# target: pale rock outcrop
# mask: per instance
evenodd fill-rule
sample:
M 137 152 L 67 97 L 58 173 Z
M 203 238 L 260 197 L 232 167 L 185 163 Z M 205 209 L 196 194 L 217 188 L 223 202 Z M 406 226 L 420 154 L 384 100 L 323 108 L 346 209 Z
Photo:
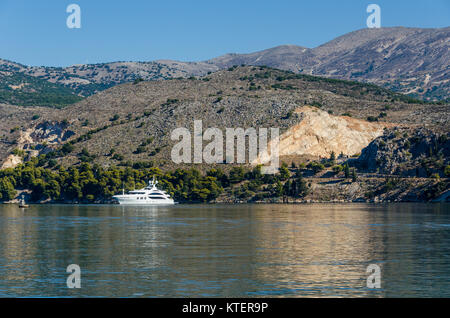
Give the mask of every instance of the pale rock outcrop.
M 376 122 L 374 123 L 345 116 L 334 116 L 329 114 L 314 107 L 305 106 L 295 110 L 300 118 L 300 122 L 291 127 L 284 133 L 280 136 L 279 145 L 279 156 L 306 155 L 324 157 L 329 157 L 333 151 L 336 155 L 342 154 L 349 156 L 360 153 L 370 142 L 383 134 L 385 124 Z M 274 144 L 272 140 L 269 146 L 269 152 L 263 152 L 253 164 L 264 164 L 270 161 L 270 150 Z
M 12 154 L 7 157 L 7 158 L 3 163 L 0 169 L 14 168 L 15 167 L 23 162 L 21 157 Z
M 0 169 L 15 168 L 17 165 L 22 163 L 23 161 L 22 157 L 17 155 L 11 154 L 10 153 L 2 164 Z M 17 141 L 17 149 L 22 150 L 26 144 L 32 144 L 33 140 L 30 135 L 33 130 L 34 129 L 28 129 L 28 130 L 20 132 L 20 135 Z

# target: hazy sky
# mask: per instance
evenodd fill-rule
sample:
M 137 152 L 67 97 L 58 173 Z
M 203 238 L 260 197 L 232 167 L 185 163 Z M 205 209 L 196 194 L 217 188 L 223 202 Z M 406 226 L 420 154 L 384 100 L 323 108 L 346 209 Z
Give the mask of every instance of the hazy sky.
M 72 64 L 106 62 L 121 60 L 146 61 L 158 59 L 173 59 L 187 61 L 196 61 L 208 59 L 230 52 L 247 53 L 285 44 L 294 44 L 309 47 L 315 47 L 345 33 L 366 27 L 366 7 L 373 2 L 381 7 L 381 26 L 434 27 L 446 27 L 450 25 L 450 0 L 376 0 L 372 1 L 350 0 L 316 0 L 312 1 L 294 0 L 259 1 L 249 0 L 185 0 L 181 1 L 171 0 L 158 1 L 142 0 L 0 0 L 0 57 L 30 65 L 66 66 Z M 66 25 L 66 20 L 69 15 L 66 11 L 67 6 L 74 3 L 81 7 L 81 29 L 69 29 Z

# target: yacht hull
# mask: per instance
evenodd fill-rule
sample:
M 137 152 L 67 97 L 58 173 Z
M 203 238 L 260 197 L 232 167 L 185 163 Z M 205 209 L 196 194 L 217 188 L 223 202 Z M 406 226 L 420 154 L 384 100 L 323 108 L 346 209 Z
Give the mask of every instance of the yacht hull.
M 172 200 L 174 199 L 160 200 L 154 200 L 150 199 L 142 200 L 137 200 L 137 199 L 133 197 L 129 197 L 125 196 L 113 196 L 114 199 L 121 205 L 137 205 L 154 206 L 169 205 L 173 205 L 176 203 Z

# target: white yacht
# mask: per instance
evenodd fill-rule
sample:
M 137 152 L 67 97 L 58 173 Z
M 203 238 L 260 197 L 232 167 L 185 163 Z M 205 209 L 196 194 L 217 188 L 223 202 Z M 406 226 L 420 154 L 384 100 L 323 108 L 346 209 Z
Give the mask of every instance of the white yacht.
M 175 203 L 173 199 L 164 191 L 157 189 L 156 185 L 158 184 L 154 177 L 153 181 L 150 181 L 147 187 L 143 188 L 144 189 L 130 191 L 127 195 L 124 190 L 123 190 L 121 195 L 116 195 L 112 197 L 122 205 L 174 205 Z

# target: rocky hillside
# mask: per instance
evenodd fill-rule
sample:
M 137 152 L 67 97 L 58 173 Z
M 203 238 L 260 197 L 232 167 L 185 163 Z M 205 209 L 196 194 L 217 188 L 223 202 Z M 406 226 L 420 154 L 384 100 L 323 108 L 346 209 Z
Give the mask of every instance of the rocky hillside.
M 9 155 L 10 162 L 16 162 L 19 158 L 52 152 L 56 160 L 65 165 L 75 164 L 86 161 L 109 165 L 143 163 L 172 167 L 170 152 L 174 142 L 170 140 L 170 134 L 173 129 L 180 127 L 192 128 L 194 120 L 202 120 L 204 129 L 211 127 L 223 128 L 228 127 L 279 127 L 284 136 L 302 135 L 300 142 L 297 137 L 281 139 L 286 143 L 295 143 L 295 147 L 283 146 L 286 156 L 296 155 L 328 156 L 332 151 L 350 156 L 357 153 L 379 135 L 386 124 L 413 127 L 419 125 L 443 134 L 450 127 L 448 105 L 416 104 L 404 96 L 370 85 L 306 76 L 264 67 L 236 67 L 195 79 L 180 79 L 123 84 L 94 95 L 74 105 L 58 110 L 39 107 L 27 108 L 6 105 L 0 106 L 0 160 L 5 161 Z M 62 152 L 57 149 L 70 142 Z
M 372 83 L 421 99 L 438 101 L 450 98 L 449 52 L 450 28 L 435 29 L 399 28 L 364 29 L 346 34 L 316 48 L 308 48 L 292 45 L 286 45 L 248 54 L 229 54 L 203 62 L 183 62 L 164 60 L 149 62 L 119 62 L 84 65 L 75 65 L 63 68 L 53 67 L 31 67 L 0 59 L 0 102 L 19 105 L 38 105 L 51 106 L 69 104 L 78 101 L 72 96 L 85 97 L 119 84 L 141 80 L 159 80 L 182 77 L 201 76 L 237 65 L 247 65 L 268 66 L 298 73 Z M 45 84 L 58 96 L 42 95 Z M 60 98 L 62 93 L 67 99 Z
M 29 75 L 19 70 L 24 67 L 17 64 L 10 63 L 0 60 L 0 102 L 16 105 L 30 106 L 37 105 L 45 105 L 58 108 L 70 104 L 72 104 L 83 99 L 75 91 L 61 83 L 56 82 L 51 82 L 47 80 L 33 75 Z
M 376 172 L 384 174 L 408 177 L 421 177 L 425 178 L 436 174 L 442 176 L 445 167 L 450 164 L 450 133 L 445 134 L 437 134 L 428 129 L 422 128 L 413 129 L 404 127 L 399 127 L 393 130 L 386 130 L 383 135 L 372 142 L 362 151 L 361 155 L 355 162 L 358 167 L 369 172 Z
M 129 83 L 115 86 L 62 109 L 0 105 L 0 191 L 4 200 L 10 200 L 25 192 L 33 202 L 110 202 L 111 195 L 118 192 L 124 181 L 131 190 L 156 173 L 170 192 L 181 202 L 367 202 L 448 200 L 450 168 L 449 161 L 449 104 L 417 103 L 402 95 L 368 84 L 322 78 L 264 67 L 234 67 L 198 78 Z M 203 120 L 203 130 L 209 127 L 226 128 L 279 127 L 281 135 L 280 160 L 286 163 L 277 175 L 263 175 L 249 165 L 222 164 L 174 164 L 170 156 L 173 145 L 170 135 L 175 128 L 186 127 L 193 133 L 193 120 Z M 27 161 L 25 166 L 17 164 Z
M 181 77 L 188 77 L 196 75 L 203 75 L 210 71 L 216 71 L 216 67 L 202 63 L 191 63 L 171 61 L 139 62 L 120 62 L 80 65 L 75 65 L 63 68 L 59 67 L 32 67 L 9 61 L 0 59 L 0 102 L 5 102 L 17 105 L 30 105 L 55 106 L 55 101 L 42 94 L 41 86 L 45 85 L 53 90 L 56 94 L 61 92 L 79 97 L 85 97 L 119 84 L 139 80 L 160 80 Z M 21 95 L 33 90 L 35 94 L 35 100 L 31 101 L 24 99 Z M 56 105 L 65 105 L 73 103 L 81 99 L 71 100 Z

